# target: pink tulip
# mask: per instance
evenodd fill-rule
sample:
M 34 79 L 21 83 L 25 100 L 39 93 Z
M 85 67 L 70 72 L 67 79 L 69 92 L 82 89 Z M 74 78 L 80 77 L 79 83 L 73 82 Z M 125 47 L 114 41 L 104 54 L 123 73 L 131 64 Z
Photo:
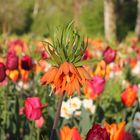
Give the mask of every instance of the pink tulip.
M 98 95 L 102 93 L 104 89 L 105 85 L 105 81 L 102 77 L 98 76 L 94 76 L 92 80 L 89 81 L 90 86 L 94 94 Z
M 104 61 L 108 64 L 114 61 L 116 57 L 116 50 L 111 49 L 113 48 L 108 47 L 104 50 L 103 54 L 104 58 Z
M 15 52 L 16 51 L 9 51 L 7 55 L 7 59 L 6 66 L 8 69 L 13 70 L 18 68 L 18 57 Z
M 42 109 L 48 105 L 46 104 L 47 105 L 42 105 L 40 101 L 40 98 L 38 97 L 29 97 L 25 100 L 24 113 L 29 120 L 36 120 L 40 119 L 41 116 L 42 118 Z
M 3 82 L 5 80 L 6 76 L 6 68 L 4 64 L 0 62 L 0 82 Z
M 45 122 L 45 121 L 43 117 L 41 117 L 37 120 L 35 120 L 35 127 L 37 128 L 41 128 Z

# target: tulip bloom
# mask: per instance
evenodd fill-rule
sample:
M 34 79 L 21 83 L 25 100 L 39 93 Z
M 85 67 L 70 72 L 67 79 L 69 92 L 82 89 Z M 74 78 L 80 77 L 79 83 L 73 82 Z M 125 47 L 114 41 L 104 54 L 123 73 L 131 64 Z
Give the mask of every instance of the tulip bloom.
M 85 94 L 90 98 L 94 99 L 98 96 L 104 91 L 105 85 L 105 81 L 102 77 L 98 76 L 95 76 L 92 78 L 93 79 L 88 82 L 88 86 L 85 87 Z
M 68 126 L 64 126 L 64 127 L 60 129 L 60 140 L 82 140 L 82 139 L 79 132 L 78 133 L 78 129 L 76 127 L 70 128 Z
M 17 53 L 26 52 L 27 50 L 27 46 L 26 46 L 24 41 L 20 39 L 16 39 L 11 41 L 8 43 L 8 45 L 10 50 L 13 50 L 17 52 Z
M 106 129 L 101 127 L 99 124 L 97 124 L 93 125 L 93 126 L 88 132 L 85 140 L 110 140 L 110 136 Z
M 125 139 L 123 140 L 134 140 L 133 135 L 129 132 L 125 132 Z
M 104 60 L 102 60 L 102 61 L 98 63 L 96 68 L 94 72 L 94 75 L 99 75 L 97 76 L 105 77 L 105 80 L 107 78 L 108 80 L 109 76 L 109 75 L 111 71 L 109 65 L 108 67 Z
M 14 82 L 16 82 L 18 80 L 19 76 L 19 71 L 18 70 L 14 70 L 10 71 L 7 70 L 6 72 L 9 78 Z
M 111 125 L 106 122 L 105 121 L 104 125 L 106 129 L 108 132 L 109 134 L 110 132 L 110 140 L 124 140 L 125 136 L 125 127 L 124 129 L 125 125 L 125 122 L 121 122 L 121 123 L 117 125 L 118 124 L 111 124 Z
M 125 91 L 123 91 L 121 95 L 121 99 L 123 103 L 126 107 L 129 107 L 133 105 L 137 99 L 137 90 L 136 86 L 132 86 L 134 87 L 130 86 L 126 88 Z
M 42 106 L 40 100 L 40 98 L 38 97 L 29 97 L 25 100 L 25 104 L 23 112 L 29 120 L 36 120 L 40 119 L 41 116 L 42 118 L 42 109 L 48 105 L 46 105 Z
M 22 69 L 27 70 L 28 71 L 32 69 L 33 65 L 33 61 L 31 57 L 29 56 L 23 56 L 21 60 L 21 65 Z
M 116 50 L 111 49 L 113 48 L 108 47 L 104 50 L 103 54 L 104 58 L 104 61 L 108 64 L 114 61 L 116 57 Z
M 16 51 L 9 51 L 7 55 L 7 59 L 6 66 L 9 70 L 13 70 L 18 68 L 18 57 L 15 52 Z
M 3 82 L 5 80 L 6 76 L 6 68 L 4 64 L 0 62 L 0 82 Z

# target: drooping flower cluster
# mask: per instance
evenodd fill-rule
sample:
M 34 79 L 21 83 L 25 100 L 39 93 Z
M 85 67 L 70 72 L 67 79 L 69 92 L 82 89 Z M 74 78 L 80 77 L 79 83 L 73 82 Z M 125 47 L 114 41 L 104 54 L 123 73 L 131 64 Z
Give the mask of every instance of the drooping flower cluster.
M 87 80 L 90 80 L 91 78 L 87 71 L 82 67 L 80 67 L 76 68 L 72 63 L 65 62 L 59 66 L 61 67 L 59 68 L 55 67 L 51 67 L 44 75 L 41 79 L 41 81 L 43 85 L 48 84 L 52 84 L 54 86 L 55 90 L 55 91 L 59 91 L 61 94 L 65 92 L 70 96 L 72 95 L 74 91 L 78 91 L 77 92 L 80 96 L 80 86 L 86 84 Z M 50 74 L 51 72 L 51 76 Z
M 57 93 L 64 94 L 62 93 L 67 93 L 71 97 L 76 90 L 79 95 L 80 95 L 80 87 L 86 85 L 87 85 L 87 81 L 91 79 L 91 77 L 88 72 L 87 72 L 83 66 L 83 65 L 93 61 L 89 60 L 84 60 L 82 59 L 85 51 L 86 50 L 86 46 L 85 43 L 81 42 L 80 44 L 79 40 L 79 36 L 77 32 L 71 31 L 69 27 L 63 31 L 61 35 L 59 33 L 58 37 L 54 38 L 55 41 L 51 44 L 47 42 L 44 43 L 48 44 L 48 46 L 47 50 L 50 57 L 49 62 L 52 63 L 52 67 L 45 73 L 41 79 L 41 81 L 42 85 L 46 85 L 50 84 L 53 86 L 53 90 Z M 71 36 L 74 36 L 74 38 L 71 38 Z

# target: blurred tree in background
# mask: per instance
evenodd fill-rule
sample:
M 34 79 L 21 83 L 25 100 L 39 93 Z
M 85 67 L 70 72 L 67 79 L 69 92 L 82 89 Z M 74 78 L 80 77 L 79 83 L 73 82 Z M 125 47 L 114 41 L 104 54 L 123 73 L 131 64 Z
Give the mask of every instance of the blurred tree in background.
M 140 39 L 140 0 L 137 0 L 137 17 L 135 29 L 135 32 L 139 39 Z
M 24 27 L 24 31 L 29 25 L 27 24 L 29 19 L 28 20 L 29 9 L 28 9 L 31 3 L 30 3 L 31 1 L 28 2 L 28 7 L 24 0 L 0 0 L 0 18 L 1 32 L 5 34 L 13 32 L 18 32 L 18 31 L 23 29 Z
M 134 32 L 136 23 L 137 9 L 137 0 L 118 0 L 116 4 L 117 10 L 116 8 L 117 12 L 117 36 L 119 40 L 121 40 L 130 32 Z
M 28 0 L 30 1 L 22 0 L 0 0 L 0 33 L 14 33 L 18 34 L 31 33 L 38 35 L 49 35 L 51 28 L 58 27 L 56 26 L 62 25 L 71 21 L 74 20 L 75 26 L 81 30 L 84 33 L 91 37 L 100 35 L 101 36 L 105 35 L 106 39 L 109 40 L 116 37 L 120 40 L 124 38 L 130 31 L 134 31 L 134 29 L 138 36 L 138 28 L 140 25 L 138 18 L 137 19 L 137 25 L 136 22 L 136 17 L 139 17 L 139 9 L 137 13 L 139 0 L 56 0 Z
M 83 29 L 84 32 L 88 33 L 89 36 L 98 36 L 103 35 L 104 29 L 104 19 L 103 15 L 104 17 L 103 10 L 103 0 L 90 0 L 92 1 L 88 1 L 86 5 L 85 4 L 82 10 L 81 19 L 81 23 L 82 21 L 81 26 L 82 26 L 81 29 Z
M 116 8 L 116 0 L 104 0 L 104 23 L 105 37 L 107 41 L 108 41 L 113 38 L 116 39 L 116 27 L 117 29 L 116 22 L 117 15 Z

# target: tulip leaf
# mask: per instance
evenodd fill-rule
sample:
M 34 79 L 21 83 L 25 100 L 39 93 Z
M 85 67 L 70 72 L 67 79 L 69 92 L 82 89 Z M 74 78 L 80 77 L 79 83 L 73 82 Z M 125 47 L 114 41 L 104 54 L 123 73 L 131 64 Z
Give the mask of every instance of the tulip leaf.
M 80 123 L 80 127 L 83 135 L 86 135 L 89 129 L 91 128 L 92 124 L 90 117 L 90 113 L 83 108 L 82 107 L 82 111 Z M 86 125 L 85 126 L 85 124 L 86 124 Z M 84 126 L 84 127 L 83 128 L 83 126 Z

